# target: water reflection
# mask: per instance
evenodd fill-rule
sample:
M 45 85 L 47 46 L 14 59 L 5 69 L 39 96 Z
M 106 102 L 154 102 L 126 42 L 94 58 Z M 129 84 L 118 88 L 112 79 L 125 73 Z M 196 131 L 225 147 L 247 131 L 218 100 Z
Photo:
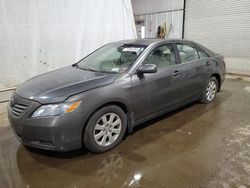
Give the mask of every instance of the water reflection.
M 20 146 L 17 151 L 17 165 L 19 170 L 13 176 L 13 181 L 17 174 L 21 177 L 20 183 L 21 182 L 23 186 L 29 185 L 29 187 L 102 187 L 155 187 L 153 186 L 161 187 L 142 171 L 148 167 L 142 164 L 142 167 L 129 159 L 125 155 L 113 152 L 97 155 L 82 152 L 63 155 L 56 153 L 51 153 L 43 151 L 30 150 L 22 146 Z
M 121 175 L 121 172 L 123 167 L 123 163 L 124 163 L 122 158 L 120 154 L 113 154 L 109 155 L 102 160 L 98 167 L 96 175 L 100 183 L 106 184 L 110 184 L 112 182 Z
M 140 181 L 142 177 L 142 173 L 136 173 L 135 175 L 134 173 L 133 179 L 129 182 L 128 186 L 131 187 L 136 187 L 140 186 Z M 127 183 L 126 181 L 124 185 L 128 184 Z
M 134 175 L 134 167 L 131 161 L 125 158 L 119 153 L 110 152 L 103 154 L 97 155 L 82 152 L 64 155 L 55 153 L 51 153 L 43 151 L 30 150 L 20 145 L 17 152 L 17 163 L 22 180 L 24 185 L 30 185 L 30 187 L 87 187 L 89 184 L 92 187 L 133 187 L 134 185 L 138 185 L 140 178 L 138 175 Z M 131 182 L 134 178 L 135 180 Z

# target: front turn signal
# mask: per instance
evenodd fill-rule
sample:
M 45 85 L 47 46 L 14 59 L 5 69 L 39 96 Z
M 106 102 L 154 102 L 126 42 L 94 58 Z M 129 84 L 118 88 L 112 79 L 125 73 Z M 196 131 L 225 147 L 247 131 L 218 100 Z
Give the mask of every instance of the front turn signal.
M 81 101 L 77 101 L 73 103 L 66 109 L 67 114 L 68 113 L 73 111 L 80 105 Z

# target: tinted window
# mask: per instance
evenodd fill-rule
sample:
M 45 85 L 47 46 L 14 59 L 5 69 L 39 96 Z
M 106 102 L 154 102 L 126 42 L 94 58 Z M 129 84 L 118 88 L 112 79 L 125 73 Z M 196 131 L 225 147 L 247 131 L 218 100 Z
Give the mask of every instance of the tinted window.
M 199 58 L 197 50 L 195 48 L 185 44 L 177 44 L 177 47 L 179 51 L 181 62 L 181 63 L 185 63 L 186 62 L 198 60 Z
M 144 64 L 155 64 L 158 68 L 165 67 L 175 64 L 175 54 L 173 49 L 172 46 L 167 45 L 163 45 L 163 46 L 158 47 L 153 50 L 146 58 L 143 63 Z

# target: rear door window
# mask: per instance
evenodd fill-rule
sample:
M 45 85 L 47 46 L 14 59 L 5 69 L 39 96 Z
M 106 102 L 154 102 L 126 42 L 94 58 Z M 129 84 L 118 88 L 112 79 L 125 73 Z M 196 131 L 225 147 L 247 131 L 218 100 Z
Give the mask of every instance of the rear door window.
M 199 59 L 204 59 L 209 57 L 207 54 L 207 53 L 200 49 L 198 49 Z

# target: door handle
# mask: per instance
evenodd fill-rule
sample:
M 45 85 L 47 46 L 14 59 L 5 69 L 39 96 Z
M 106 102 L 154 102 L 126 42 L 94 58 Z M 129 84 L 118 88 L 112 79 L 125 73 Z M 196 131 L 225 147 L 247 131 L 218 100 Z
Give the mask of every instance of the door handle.
M 209 66 L 210 64 L 209 60 L 207 63 L 206 61 L 206 66 Z
M 180 71 L 179 70 L 175 70 L 173 73 L 174 76 L 178 76 L 180 73 Z

